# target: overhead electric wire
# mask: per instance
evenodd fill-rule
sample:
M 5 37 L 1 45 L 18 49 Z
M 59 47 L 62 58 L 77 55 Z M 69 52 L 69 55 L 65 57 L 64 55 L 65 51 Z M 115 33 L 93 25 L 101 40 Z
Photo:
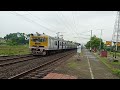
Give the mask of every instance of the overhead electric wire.
M 29 12 L 27 10 L 27 13 L 33 17 L 34 17 L 40 20 L 41 21 L 42 20 L 43 22 L 43 20 L 36 16 L 35 16 Z M 50 24 L 49 25 L 51 26 L 55 28 L 56 28 L 56 27 Z M 56 31 L 56 32 L 65 33 L 65 32 Z M 45 21 L 44 23 L 46 23 Z M 58 22 L 58 21 L 57 20 L 57 22 Z
M 75 29 L 76 27 L 76 31 L 74 30 L 73 26 L 71 29 L 71 31 L 74 31 L 74 33 L 78 36 L 80 36 L 80 34 L 76 33 L 77 29 L 74 16 L 72 13 L 73 18 L 73 22 Z M 61 12 L 61 15 L 65 18 L 63 14 Z M 86 36 L 91 36 L 89 35 L 83 35 Z M 71 26 L 70 24 L 69 26 Z M 73 29 L 72 30 L 72 28 L 73 28 Z M 91 30 L 90 29 L 90 31 L 91 31 Z
M 81 34 L 79 34 L 76 32 L 77 30 L 77 25 L 75 21 L 75 18 L 72 11 L 73 21 L 73 23 L 76 29 L 76 31 L 75 32 L 77 35 L 81 37 L 80 35 L 82 35 L 84 34 L 79 33 Z M 91 36 L 89 35 L 84 35 L 85 36 Z
M 74 16 L 72 11 L 73 21 L 74 26 L 76 29 L 76 31 L 74 31 L 78 36 L 78 33 L 76 33 L 77 29 Z M 74 30 L 74 29 L 73 28 L 73 30 Z
M 27 22 L 32 22 L 33 24 L 33 21 L 28 19 L 29 18 L 26 18 L 15 12 L 9 12 L 12 14 L 17 16 L 21 16 L 23 19 L 29 21 Z
M 81 38 L 89 40 L 89 38 L 79 37 Z
M 74 34 L 76 34 L 75 37 L 77 34 L 78 37 L 86 39 L 90 39 L 89 38 L 81 37 L 78 33 L 74 31 Z M 69 30 L 71 30 L 73 32 L 74 29 L 70 28 Z M 60 14 L 65 18 L 64 15 L 63 16 L 61 12 Z M 90 32 L 91 30 L 87 31 L 86 32 Z M 85 32 L 81 32 L 84 33 L 85 33 Z M 71 26 L 70 24 L 69 26 Z M 74 19 L 74 16 L 73 17 Z M 75 24 L 75 23 L 74 22 L 74 24 Z M 84 36 L 85 36 L 85 35 L 84 34 Z M 89 36 L 90 36 L 90 35 L 89 34 Z
M 74 30 L 74 32 L 79 38 L 80 34 L 77 33 L 74 29 L 73 27 L 73 29 L 71 28 L 72 33 Z M 73 15 L 72 14 L 73 18 L 73 23 L 75 27 L 76 25 L 75 20 Z M 63 14 L 61 12 L 60 14 L 65 18 Z M 90 32 L 91 30 L 87 31 L 85 32 Z M 85 35 L 83 36 L 88 36 L 86 35 Z M 69 26 L 71 26 L 70 24 Z M 83 33 L 85 33 L 84 31 Z M 77 27 L 76 28 L 77 30 Z M 90 35 L 89 34 L 89 36 L 90 36 Z
M 43 22 L 47 24 L 49 23 L 47 23 L 38 17 L 34 15 L 27 11 L 27 13 L 33 17 L 34 17 Z M 55 28 L 56 28 L 56 27 L 50 24 L 49 25 L 51 26 Z
M 67 22 L 67 20 L 65 16 L 61 13 L 59 12 L 66 22 Z M 69 23 L 67 23 L 71 30 L 71 32 L 74 28 L 70 26 L 73 26 L 69 24 Z M 76 34 L 75 31 L 74 33 Z
M 81 32 L 80 34 L 84 33 L 91 32 L 91 30 L 87 30 L 89 31 Z
M 80 34 L 79 35 L 87 36 L 91 36 L 92 35 L 88 35 Z
M 89 38 L 78 36 L 80 37 L 74 37 L 77 38 L 89 39 Z
M 52 33 L 56 32 L 52 30 L 36 22 L 28 18 L 27 18 L 23 15 L 19 14 L 15 12 L 14 11 L 15 14 L 22 17 L 28 21 L 39 25 L 41 27 L 45 28 L 47 30 L 52 32 Z
M 52 30 L 47 27 L 42 25 L 41 24 L 36 22 L 36 21 L 32 20 L 27 17 L 16 12 L 12 12 L 17 15 L 22 17 L 24 19 L 29 22 L 39 25 L 40 27 L 45 28 L 46 30 L 51 31 L 53 33 L 57 31 Z M 57 14 L 61 21 L 63 21 L 64 25 L 66 27 L 67 30 L 71 30 L 73 32 L 74 31 L 74 33 L 72 33 L 74 35 L 74 34 L 77 34 L 77 36 L 79 36 L 80 37 L 80 34 L 78 35 L 79 34 L 74 31 L 74 29 L 72 29 L 73 28 L 72 25 L 70 25 L 69 23 L 66 23 L 64 21 L 67 21 L 65 20 L 66 19 L 64 16 L 64 15 L 61 14 L 62 15 L 62 17 L 59 17 L 59 14 Z M 34 16 L 32 14 L 28 12 L 29 15 L 33 17 L 36 17 L 37 19 L 42 20 L 36 16 Z M 74 23 L 74 26 L 76 26 L 75 19 L 73 15 L 73 20 L 74 22 L 73 23 Z M 83 37 L 80 38 L 88 39 Z M 62 17 L 64 17 L 64 21 L 64 22 Z M 87 35 L 84 35 L 84 36 L 87 36 Z M 88 32 L 88 31 L 85 31 Z M 77 27 L 76 28 L 77 29 Z M 70 27 L 71 26 L 71 27 Z M 72 28 L 71 27 L 72 27 Z M 76 36 L 76 35 L 75 35 Z
M 70 26 L 72 25 L 68 25 L 68 26 L 65 24 L 67 28 L 69 26 L 68 30 L 71 30 L 72 32 L 72 28 Z M 64 14 L 63 16 L 62 13 L 58 12 L 59 13 L 58 16 L 60 13 L 63 18 L 64 16 L 64 20 L 65 20 Z M 74 33 L 76 32 L 72 33 L 73 34 L 76 34 Z M 62 19 L 61 18 L 61 20 L 62 20 Z M 64 22 L 65 21 L 63 21 L 63 22 Z M 67 24 L 68 24 L 68 23 L 67 22 Z M 77 35 L 75 35 L 75 36 L 76 36 Z
M 59 16 L 60 13 L 59 12 L 57 13 L 56 11 L 57 15 L 60 19 L 62 21 L 62 23 L 64 23 L 64 25 L 67 29 L 69 31 L 71 28 L 66 25 L 66 23 L 63 21 L 63 19 Z M 58 13 L 59 13 L 59 14 Z
M 58 19 L 59 18 L 54 19 L 56 20 L 58 24 L 61 24 L 60 18 Z M 58 17 L 59 17 L 58 14 L 55 15 Z M 57 11 L 55 12 L 57 13 Z
M 70 29 L 63 20 L 59 15 L 60 14 L 58 10 L 57 16 L 60 18 L 60 21 L 61 19 L 63 24 L 64 22 L 64 25 L 69 31 Z M 58 15 L 58 13 L 59 13 L 59 14 Z
M 38 18 L 36 19 L 42 20 L 38 17 L 33 15 L 29 12 L 27 13 L 32 16 Z M 56 31 L 56 32 L 65 33 L 65 32 Z M 48 25 L 50 25 L 55 28 L 56 28 L 56 27 L 50 24 Z M 58 22 L 58 21 L 57 20 L 57 22 Z M 45 21 L 45 23 L 46 23 L 46 22 Z M 60 23 L 59 22 L 59 24 L 60 24 Z
M 40 24 L 35 22 L 35 21 L 28 18 L 23 15 L 16 13 L 18 12 L 14 12 L 11 14 L 14 14 L 18 16 L 20 16 L 25 20 L 31 23 L 34 23 L 50 31 L 52 31 L 53 34 L 55 31 L 51 30 L 48 28 Z

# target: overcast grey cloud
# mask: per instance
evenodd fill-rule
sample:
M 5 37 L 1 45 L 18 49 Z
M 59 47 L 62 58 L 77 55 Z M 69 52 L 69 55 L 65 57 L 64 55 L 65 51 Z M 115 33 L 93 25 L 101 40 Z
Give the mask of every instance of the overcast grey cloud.
M 85 43 L 89 40 L 90 36 L 87 35 L 90 35 L 90 30 L 93 30 L 93 35 L 98 35 L 96 36 L 100 37 L 100 29 L 103 29 L 102 38 L 102 39 L 106 40 L 110 40 L 112 39 L 112 35 L 117 12 L 115 11 L 0 11 L 0 37 L 4 37 L 6 34 L 20 32 L 27 33 L 25 34 L 40 32 L 38 33 L 43 33 L 43 32 L 48 35 L 55 36 L 57 32 L 61 32 L 63 33 L 60 33 L 64 35 L 64 39 L 69 40 L 76 41 L 81 43 Z

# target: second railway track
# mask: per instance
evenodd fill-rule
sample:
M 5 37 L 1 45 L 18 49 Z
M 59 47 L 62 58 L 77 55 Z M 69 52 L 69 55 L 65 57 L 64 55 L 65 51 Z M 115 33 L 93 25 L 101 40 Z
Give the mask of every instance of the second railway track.
M 5 65 L 7 66 L 0 67 L 0 79 L 7 79 L 11 77 L 15 76 L 21 73 L 26 72 L 29 70 L 33 70 L 32 69 L 37 67 L 43 64 L 44 64 L 49 61 L 49 62 L 55 59 L 65 55 L 71 52 L 76 52 L 74 51 L 68 51 L 66 52 L 60 53 L 53 55 L 48 56 L 46 57 L 42 57 L 38 58 L 38 56 L 36 59 L 30 60 L 23 62 L 18 63 L 10 65 Z
M 73 54 L 73 52 L 65 55 L 64 55 L 52 60 L 53 61 L 49 61 L 36 67 L 21 73 L 16 75 L 9 78 L 7 79 L 27 79 L 25 78 L 30 79 L 36 79 L 41 78 L 53 69 L 54 66 L 59 65 L 57 64 L 63 62 L 63 60 L 60 60 L 68 56 L 71 57 L 69 55 Z M 36 74 L 40 73 L 39 74 L 39 75 Z
M 31 55 L 24 55 L 26 56 L 22 56 L 12 57 L 14 58 L 10 57 L 12 58 L 8 58 L 6 59 L 7 58 L 0 60 L 0 67 L 1 67 L 14 64 L 26 61 L 31 60 L 38 58 L 39 57 L 35 57 Z
M 28 57 L 32 55 L 30 54 L 26 54 L 28 55 L 20 55 L 8 56 L 0 56 L 0 62 L 5 61 L 16 59 L 21 58 Z

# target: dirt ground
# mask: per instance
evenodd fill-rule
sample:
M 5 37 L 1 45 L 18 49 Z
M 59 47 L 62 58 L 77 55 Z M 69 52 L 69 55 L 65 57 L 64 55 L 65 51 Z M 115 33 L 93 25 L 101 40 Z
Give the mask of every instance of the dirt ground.
M 59 73 L 66 74 L 78 77 L 78 79 L 91 79 L 88 65 L 87 61 L 82 55 L 81 60 L 78 61 L 77 59 L 77 55 L 75 55 L 68 60 L 56 68 L 53 72 Z
M 118 79 L 120 78 L 116 76 L 112 74 L 112 73 L 108 68 L 107 66 L 106 66 L 91 53 L 86 49 L 84 49 L 83 51 L 82 49 L 82 54 L 79 61 L 78 59 L 77 61 L 77 54 L 76 54 L 72 57 L 60 65 L 54 70 L 52 72 L 54 73 L 65 74 L 74 76 L 78 78 L 79 79 Z

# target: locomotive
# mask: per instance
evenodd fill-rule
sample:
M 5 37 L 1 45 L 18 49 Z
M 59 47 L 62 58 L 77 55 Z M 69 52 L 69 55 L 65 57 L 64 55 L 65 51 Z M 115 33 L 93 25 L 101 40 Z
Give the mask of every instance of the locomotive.
M 74 49 L 78 48 L 77 47 L 77 43 L 71 41 L 67 41 L 62 38 L 56 37 L 52 37 L 48 35 L 42 34 L 32 34 L 30 35 L 29 44 L 29 48 L 32 54 L 35 55 L 47 55 L 54 52 L 54 53 L 58 52 L 63 51 Z

